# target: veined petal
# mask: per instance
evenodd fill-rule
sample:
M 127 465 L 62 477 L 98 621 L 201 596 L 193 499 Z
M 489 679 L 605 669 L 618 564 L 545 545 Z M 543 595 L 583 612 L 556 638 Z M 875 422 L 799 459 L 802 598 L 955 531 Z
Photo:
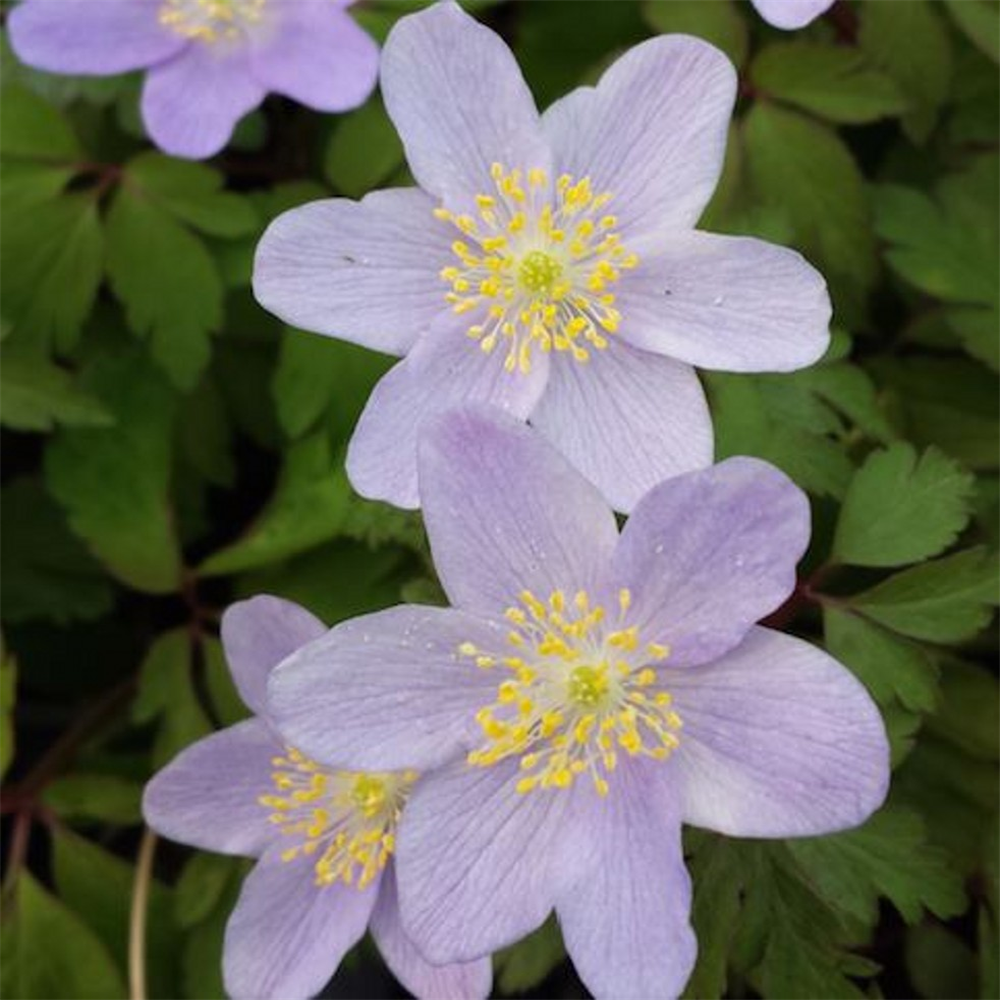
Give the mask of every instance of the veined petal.
M 429 425 L 420 445 L 420 488 L 426 525 L 438 574 L 454 605 L 488 615 L 501 615 L 526 588 L 546 600 L 555 589 L 569 592 L 594 587 L 617 542 L 617 525 L 611 510 L 599 493 L 538 433 L 499 413 L 469 409 L 450 412 Z
M 619 307 L 622 314 L 621 337 L 636 347 L 674 357 L 703 368 L 740 372 L 784 372 L 806 367 L 819 359 L 828 347 L 831 304 L 824 278 L 797 252 L 756 239 L 692 232 L 672 235 L 620 284 Z
M 889 751 L 884 725 L 875 704 L 859 681 L 837 661 L 804 641 L 762 628 L 754 628 L 742 643 L 719 660 L 695 668 L 670 672 L 665 680 L 684 725 L 680 746 L 674 755 L 685 822 L 741 837 L 785 837 L 824 834 L 859 825 L 884 802 L 889 780 Z
M 474 195 L 493 190 L 490 168 L 497 161 L 509 169 L 550 168 L 550 155 L 535 105 L 514 57 L 501 39 L 451 2 L 442 2 L 400 20 L 390 34 L 382 54 L 381 84 L 386 107 L 402 139 L 413 175 L 424 189 L 458 212 L 474 207 Z
M 330 979 L 347 951 L 363 936 L 379 893 L 379 877 L 363 890 L 340 882 L 325 886 L 316 886 L 311 861 L 301 858 L 283 863 L 279 847 L 260 860 L 246 880 L 226 929 L 223 956 L 223 971 L 227 993 L 236 1000 L 305 1000 L 318 994 Z
M 386 963 L 397 979 L 419 1000 L 484 1000 L 489 996 L 492 980 L 492 964 L 489 956 L 465 963 L 446 965 L 431 965 L 420 953 L 404 932 L 400 921 L 394 864 L 390 863 L 383 874 L 381 889 L 371 920 L 371 932 Z
M 406 933 L 431 963 L 468 962 L 510 944 L 542 924 L 558 898 L 571 889 L 579 875 L 589 870 L 590 855 L 575 848 L 579 831 L 566 821 L 572 816 L 577 789 L 526 795 L 516 793 L 518 762 L 510 759 L 484 769 L 470 767 L 463 759 L 427 775 L 415 787 L 401 819 L 398 836 L 397 873 L 402 921 Z
M 595 1000 L 625 997 L 671 1000 L 679 996 L 693 968 L 698 947 L 690 923 L 691 883 L 682 858 L 680 803 L 665 779 L 663 762 L 628 761 L 615 775 L 614 787 L 606 798 L 591 797 L 589 808 L 576 819 L 594 842 L 594 864 L 589 874 L 558 900 L 556 908 L 567 950 L 577 971 Z
M 215 155 L 227 144 L 238 121 L 262 102 L 266 91 L 251 75 L 244 52 L 217 54 L 210 45 L 191 45 L 174 59 L 154 67 L 146 76 L 141 98 L 142 117 L 152 140 L 164 151 L 175 156 L 200 159 Z
M 796 578 L 795 567 L 809 543 L 810 513 L 807 496 L 777 468 L 757 459 L 737 457 L 703 471 L 685 474 L 658 485 L 639 502 L 624 529 L 612 562 L 609 587 L 630 587 L 633 597 L 631 621 L 648 637 L 671 648 L 668 664 L 686 666 L 713 660 L 738 644 L 755 622 L 779 606 L 793 591 Z
M 633 251 L 641 239 L 693 227 L 715 189 L 722 168 L 728 127 L 736 94 L 736 71 L 723 53 L 706 42 L 682 34 L 654 38 L 630 49 L 607 70 L 596 87 L 579 88 L 554 104 L 543 115 L 543 126 L 553 145 L 556 172 L 591 177 L 596 190 L 612 192 L 611 207 L 619 222 L 618 232 Z
M 281 4 L 280 15 L 273 32 L 251 50 L 251 64 L 255 77 L 268 90 L 282 94 L 316 110 L 331 112 L 343 111 L 357 106 L 365 101 L 376 85 L 378 69 L 378 48 L 373 39 L 342 10 L 325 0 L 297 0 Z
M 257 715 L 266 715 L 266 690 L 267 678 L 273 668 L 295 650 L 323 634 L 327 627 L 308 611 L 289 601 L 267 595 L 261 595 L 232 605 L 224 613 L 221 624 L 221 637 L 232 677 L 245 704 Z
M 284 748 L 262 720 L 250 719 L 200 740 L 182 751 L 147 784 L 143 799 L 143 814 L 149 826 L 168 838 L 207 850 L 228 854 L 258 856 L 279 837 L 275 827 L 268 822 L 269 809 L 259 804 L 258 797 L 271 791 L 272 758 Z
M 448 313 L 423 335 L 410 355 L 381 378 L 368 400 L 347 451 L 347 471 L 354 488 L 365 497 L 384 500 L 404 508 L 416 508 L 420 503 L 417 480 L 417 440 L 423 424 L 430 417 L 466 403 L 477 403 L 495 407 L 524 420 L 543 393 L 549 370 L 549 354 L 535 352 L 529 373 L 505 371 L 501 350 L 488 355 L 466 336 L 464 319 Z
M 752 0 L 760 16 L 775 27 L 785 30 L 794 30 L 805 26 L 818 17 L 833 5 L 834 0 Z
M 22 61 L 35 68 L 57 73 L 93 75 L 112 75 L 146 67 L 166 60 L 180 52 L 188 44 L 188 40 L 162 26 L 158 19 L 159 5 L 151 0 L 120 0 L 110 3 L 106 0 L 30 0 L 17 4 L 8 14 L 11 47 Z
M 401 606 L 343 622 L 287 659 L 273 672 L 269 687 L 269 709 L 280 731 L 295 747 L 322 763 L 347 770 L 380 771 L 434 767 L 465 751 L 478 735 L 474 713 L 491 700 L 497 683 L 493 675 L 459 654 L 459 645 L 469 642 L 484 649 L 501 648 L 504 631 L 470 615 L 446 608 Z
M 433 215 L 433 201 L 418 189 L 392 189 L 372 192 L 359 203 L 343 199 L 315 201 L 283 213 L 269 225 L 257 247 L 253 279 L 254 294 L 262 306 L 294 326 L 357 343 L 385 353 L 402 355 L 412 348 L 422 330 L 447 311 L 439 270 L 450 258 L 450 233 Z
M 615 509 L 628 512 L 649 489 L 666 478 L 711 464 L 713 453 L 712 424 L 704 394 L 695 372 L 687 365 L 613 342 L 606 350 L 595 352 L 587 366 L 556 358 L 545 392 L 530 420 L 603 494 Z

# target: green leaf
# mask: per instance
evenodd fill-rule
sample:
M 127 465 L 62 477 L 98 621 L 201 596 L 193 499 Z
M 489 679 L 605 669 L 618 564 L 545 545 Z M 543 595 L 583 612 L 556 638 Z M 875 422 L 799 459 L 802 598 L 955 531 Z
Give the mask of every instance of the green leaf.
M 805 838 L 788 841 L 788 849 L 820 896 L 832 907 L 873 927 L 877 922 L 880 896 L 888 898 L 909 924 L 920 921 L 925 907 L 943 919 L 964 912 L 967 904 L 961 876 L 949 866 L 945 852 L 930 845 L 919 813 L 896 805 L 881 809 L 858 829 L 816 838 Z
M 208 918 L 221 899 L 239 864 L 229 857 L 205 853 L 196 853 L 186 864 L 176 885 L 174 896 L 174 908 L 176 920 L 181 927 L 190 928 Z
M 939 685 L 939 673 L 934 660 L 922 646 L 908 641 L 847 610 L 829 604 L 824 609 L 825 642 L 828 651 L 855 673 L 880 705 L 889 705 L 895 698 L 908 709 L 917 712 L 932 712 L 937 704 Z
M 257 214 L 249 200 L 243 196 L 222 190 L 224 177 L 207 165 L 147 152 L 135 157 L 125 167 L 126 183 L 136 185 L 143 194 L 183 222 L 209 235 L 228 238 L 240 237 L 254 232 L 258 226 Z
M 4 943 L 5 985 L 13 989 L 12 995 L 23 1000 L 111 1000 L 128 996 L 122 976 L 104 944 L 83 919 L 39 885 L 25 869 L 17 877 L 12 916 L 5 922 L 4 929 L 9 935 Z
M 101 399 L 116 421 L 114 428 L 73 428 L 59 431 L 48 447 L 45 458 L 47 482 L 52 493 L 66 508 L 71 526 L 113 575 L 136 589 L 157 593 L 175 591 L 180 578 L 181 560 L 168 498 L 175 398 L 156 371 L 136 352 L 129 351 L 99 359 L 85 374 L 84 381 Z
M 699 0 L 644 0 L 641 7 L 644 20 L 653 30 L 662 34 L 683 33 L 702 38 L 724 51 L 738 68 L 742 66 L 746 58 L 748 47 L 748 36 L 747 23 L 731 0 L 720 0 L 710 3 Z
M 43 801 L 58 815 L 64 819 L 96 820 L 121 825 L 133 825 L 140 822 L 142 786 L 137 782 L 113 775 L 105 774 L 72 773 L 56 779 L 47 786 L 43 795 Z
M 14 733 L 13 716 L 17 695 L 17 664 L 0 635 L 0 778 L 5 776 L 14 756 Z
M 875 251 L 862 175 L 848 149 L 834 131 L 793 111 L 760 102 L 754 105 L 745 119 L 743 129 L 748 176 L 755 196 L 765 205 L 785 213 L 794 226 L 796 242 L 831 281 L 836 297 L 846 294 L 851 302 L 873 282 L 876 266 Z
M 850 607 L 895 631 L 914 638 L 943 643 L 955 643 L 973 637 L 989 622 L 998 599 L 997 563 L 995 556 L 981 548 L 972 548 L 898 573 L 872 589 L 849 599 Z
M 945 0 L 946 8 L 956 24 L 975 45 L 996 63 L 1000 63 L 1000 6 L 993 0 Z
M 205 575 L 216 575 L 236 572 L 265 565 L 297 554 L 331 539 L 339 533 L 350 490 L 341 462 L 333 455 L 325 432 L 317 432 L 291 446 L 273 497 L 245 537 L 211 556 L 200 569 Z
M 32 339 L 40 341 L 53 337 L 60 347 L 67 348 L 75 343 L 81 327 L 92 307 L 100 284 L 104 246 L 95 197 L 87 193 L 70 193 L 44 201 L 29 201 L 5 206 L 3 227 L 0 231 L 0 257 L 3 266 L 5 313 L 17 326 L 31 332 Z
M 912 107 L 912 111 L 902 117 L 904 130 L 914 141 L 923 142 L 934 127 L 941 107 L 948 97 L 952 73 L 952 53 L 950 37 L 935 5 L 926 0 L 895 0 L 891 3 L 864 3 L 858 9 L 860 24 L 858 35 L 859 44 L 872 63 L 881 67 L 894 79 Z
M 61 624 L 76 620 L 92 620 L 108 612 L 114 602 L 111 588 L 99 565 L 69 530 L 63 513 L 37 481 L 23 477 L 3 488 L 0 509 L 0 559 L 4 620 L 11 623 L 44 618 Z
M 971 515 L 971 499 L 975 486 L 974 477 L 936 449 L 927 449 L 920 457 L 911 445 L 899 442 L 884 450 L 873 452 L 855 474 L 843 502 L 832 549 L 833 557 L 853 565 L 881 567 L 904 565 L 938 554 L 952 544 L 967 524 Z
M 222 954 L 225 929 L 238 897 L 242 872 L 237 868 L 208 917 L 197 925 L 186 939 L 181 960 L 183 983 L 183 995 L 191 1000 L 216 1000 L 226 994 L 222 978 Z
M 205 684 L 215 717 L 221 726 L 231 726 L 247 718 L 251 713 L 241 699 L 233 681 L 221 642 L 212 636 L 202 641 L 202 650 Z
M 107 426 L 113 419 L 97 398 L 80 387 L 71 373 L 41 357 L 22 351 L 11 351 L 6 345 L 0 353 L 0 423 L 15 430 L 28 431 L 50 431 L 57 423 L 69 426 Z
M 73 161 L 83 156 L 83 152 L 73 131 L 61 112 L 40 96 L 19 85 L 7 84 L 0 89 L 0 101 L 3 107 L 3 114 L 0 118 L 0 155 L 7 159 L 14 158 L 53 162 Z
M 550 917 L 544 924 L 517 944 L 498 952 L 494 957 L 494 965 L 497 986 L 503 994 L 519 994 L 534 991 L 565 958 L 565 951 L 558 925 L 554 918 Z
M 751 67 L 752 84 L 765 94 L 837 123 L 862 124 L 907 111 L 908 103 L 891 77 L 872 67 L 861 51 L 851 48 L 797 40 L 772 44 L 758 54 Z
M 216 265 L 201 241 L 157 204 L 127 186 L 120 189 L 107 216 L 107 272 L 115 293 L 124 304 L 130 327 L 140 336 L 150 336 L 152 355 L 180 389 L 193 389 L 211 356 L 210 333 L 221 326 L 223 319 L 223 287 Z
M 977 995 L 976 957 L 971 948 L 956 935 L 941 925 L 929 922 L 909 929 L 906 939 L 906 968 L 919 996 L 936 998 L 940 1000 L 964 1000 Z M 985 997 L 991 994 L 978 994 Z
M 942 679 L 943 698 L 941 708 L 928 722 L 928 729 L 940 735 L 972 757 L 994 762 L 1000 759 L 1000 688 L 996 677 L 979 666 L 953 657 L 947 657 L 943 662 Z
M 834 363 L 825 363 L 798 373 L 793 376 L 799 384 L 808 389 L 838 411 L 867 436 L 881 443 L 887 443 L 898 436 L 887 418 L 874 383 L 864 370 L 851 363 L 839 361 Z
M 324 175 L 339 192 L 350 198 L 359 198 L 382 183 L 400 166 L 404 158 L 402 143 L 380 100 L 376 96 L 349 114 L 340 117 L 326 147 L 323 168 Z
M 212 727 L 197 697 L 191 672 L 192 638 L 185 628 L 177 628 L 158 637 L 148 651 L 141 668 L 138 694 L 133 704 L 133 719 L 141 724 L 158 720 L 159 726 L 152 753 L 154 767 L 162 767 L 182 749 L 208 734 Z

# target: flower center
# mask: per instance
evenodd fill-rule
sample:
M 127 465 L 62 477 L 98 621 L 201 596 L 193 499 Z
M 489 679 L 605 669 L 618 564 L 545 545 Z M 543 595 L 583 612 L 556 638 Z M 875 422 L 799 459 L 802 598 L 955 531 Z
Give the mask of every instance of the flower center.
M 592 605 L 586 591 L 576 593 L 571 610 L 562 591 L 554 591 L 544 603 L 528 590 L 504 614 L 513 627 L 507 637 L 511 650 L 497 654 L 463 642 L 458 651 L 484 669 L 503 668 L 511 674 L 499 684 L 495 701 L 475 715 L 486 743 L 466 756 L 469 765 L 487 767 L 511 757 L 519 758 L 522 775 L 515 787 L 522 795 L 540 788 L 568 788 L 581 773 L 589 775 L 598 794 L 606 795 L 620 752 L 662 761 L 679 745 L 680 718 L 671 707 L 671 695 L 661 687 L 654 664 L 666 660 L 670 649 L 657 642 L 642 643 L 637 627 L 624 624 L 632 601 L 628 589 L 619 592 L 618 621 L 609 627 L 603 606 Z
M 269 819 L 282 833 L 301 841 L 282 852 L 282 861 L 289 862 L 304 856 L 313 859 L 316 885 L 325 886 L 340 882 L 364 889 L 385 866 L 395 847 L 395 830 L 403 805 L 417 774 L 413 772 L 391 773 L 361 773 L 328 771 L 293 748 L 288 748 L 285 755 L 274 757 L 272 763 L 276 770 L 271 777 L 276 792 L 258 796 L 258 803 L 272 811 Z
M 234 40 L 242 36 L 248 27 L 259 21 L 267 0 L 161 0 L 158 22 L 184 37 L 191 39 L 212 43 L 222 40 Z
M 594 194 L 589 176 L 577 181 L 564 174 L 552 186 L 544 170 L 508 170 L 497 162 L 490 168 L 495 191 L 476 196 L 478 216 L 454 213 L 442 207 L 435 210 L 436 217 L 454 225 L 463 236 L 451 244 L 457 263 L 444 267 L 439 275 L 451 287 L 445 296 L 456 314 L 477 314 L 467 333 L 487 354 L 504 344 L 506 371 L 529 373 L 533 350 L 568 352 L 576 361 L 587 362 L 591 349 L 603 350 L 620 323 L 615 294 L 609 290 L 625 271 L 636 267 L 640 259 L 621 245 L 615 216 L 603 211 L 613 197 L 608 192 Z

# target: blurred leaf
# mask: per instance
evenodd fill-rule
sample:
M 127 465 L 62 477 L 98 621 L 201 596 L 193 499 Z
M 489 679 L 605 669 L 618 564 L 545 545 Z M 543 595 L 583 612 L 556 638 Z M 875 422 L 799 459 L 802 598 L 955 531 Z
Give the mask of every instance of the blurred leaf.
M 218 486 L 232 486 L 236 473 L 233 452 L 233 431 L 222 395 L 214 379 L 207 377 L 201 381 L 196 389 L 186 397 L 178 416 L 178 449 L 181 456 L 207 481 Z
M 4 926 L 5 935 L 4 948 L 5 984 L 19 1000 L 112 1000 L 128 996 L 122 976 L 104 944 L 83 919 L 39 885 L 25 869 L 18 873 L 12 913 L 8 913 Z
M 843 502 L 832 550 L 833 557 L 853 565 L 883 567 L 916 562 L 939 553 L 952 544 L 967 524 L 971 515 L 970 501 L 974 488 L 974 477 L 933 447 L 919 455 L 911 445 L 900 442 L 871 454 L 854 476 Z
M 722 50 L 739 69 L 746 59 L 748 45 L 747 23 L 731 0 L 719 0 L 709 3 L 699 0 L 644 0 L 641 7 L 644 20 L 653 30 L 662 34 L 680 33 L 692 35 L 704 39 Z
M 72 528 L 84 540 L 112 574 L 136 589 L 157 593 L 173 591 L 178 585 L 181 563 L 168 500 L 174 397 L 159 375 L 134 351 L 98 359 L 84 375 L 84 384 L 94 390 L 114 417 L 117 425 L 107 428 L 76 428 L 59 430 L 46 452 L 46 477 L 51 492 L 66 508 Z
M 106 774 L 71 773 L 56 779 L 46 786 L 42 800 L 62 819 L 77 819 L 102 821 L 120 825 L 133 825 L 140 822 L 142 786 L 137 782 Z
M 851 48 L 797 40 L 772 44 L 758 54 L 751 67 L 751 83 L 765 94 L 837 123 L 860 124 L 903 113 L 908 107 L 908 103 L 891 77 L 872 67 L 862 52 Z
M 98 564 L 69 530 L 63 513 L 37 481 L 23 477 L 3 488 L 0 509 L 0 559 L 4 622 L 19 622 L 35 619 L 46 619 L 62 624 L 74 620 L 91 620 L 108 612 L 112 606 L 113 596 L 109 583 Z
M 0 635 L 0 778 L 5 776 L 14 756 L 14 733 L 13 716 L 17 695 L 17 664 Z
M 1000 758 L 1000 688 L 996 677 L 979 666 L 948 656 L 943 663 L 942 682 L 943 699 L 940 710 L 928 722 L 929 729 L 947 739 L 970 756 L 994 762 Z
M 996 63 L 1000 63 L 1000 7 L 995 0 L 945 0 L 946 8 L 956 24 L 976 46 Z
M 210 357 L 210 332 L 219 328 L 223 320 L 223 289 L 216 265 L 201 241 L 157 204 L 126 185 L 120 189 L 109 212 L 107 222 L 107 270 L 112 287 L 125 306 L 130 326 L 140 336 L 150 336 L 152 355 L 176 385 L 184 389 L 193 388 Z
M 254 231 L 259 223 L 251 202 L 243 196 L 222 190 L 224 177 L 206 164 L 177 159 L 148 151 L 131 160 L 125 168 L 127 183 L 134 184 L 148 197 L 183 222 L 210 235 L 229 238 L 242 236 Z
M 64 116 L 45 99 L 19 85 L 6 83 L 0 90 L 0 103 L 4 109 L 0 120 L 0 156 L 7 158 L 21 158 L 50 162 L 73 161 L 83 156 L 83 151 L 72 129 Z
M 923 142 L 936 123 L 939 111 L 948 96 L 952 72 L 952 56 L 951 41 L 936 6 L 927 0 L 895 0 L 891 3 L 864 3 L 857 8 L 860 21 L 858 40 L 862 49 L 873 63 L 883 68 L 895 81 L 913 109 L 903 117 L 903 129 L 914 141 Z
M 745 119 L 743 131 L 748 174 L 757 199 L 786 213 L 795 227 L 796 243 L 830 280 L 836 294 L 842 283 L 853 296 L 869 287 L 874 278 L 876 266 L 870 219 L 860 172 L 848 148 L 834 131 L 795 112 L 761 102 L 754 105 Z
M 133 717 L 136 722 L 147 723 L 158 719 L 159 725 L 152 753 L 153 766 L 158 768 L 170 761 L 179 751 L 210 732 L 212 727 L 199 701 L 193 684 L 191 636 L 185 628 L 178 628 L 160 635 L 150 647 L 142 664 L 138 692 L 133 705 Z
M 809 389 L 852 422 L 866 435 L 876 441 L 887 443 L 898 436 L 884 412 L 875 385 L 865 371 L 853 364 L 839 361 L 834 363 L 825 363 L 795 374 L 794 378 L 804 387 Z
M 238 896 L 241 881 L 246 868 L 245 863 L 233 871 L 227 884 L 208 916 L 191 930 L 186 940 L 180 957 L 183 982 L 183 995 L 191 1000 L 215 1000 L 226 995 L 222 977 L 222 953 L 225 928 Z M 233 866 L 233 858 L 228 861 Z
M 55 365 L 38 355 L 5 347 L 0 354 L 0 421 L 4 426 L 23 431 L 50 431 L 56 423 L 71 426 L 107 426 L 113 419 L 97 398 L 80 387 L 71 373 Z
M 220 855 L 199 852 L 194 854 L 186 864 L 176 885 L 174 896 L 174 911 L 178 925 L 185 928 L 193 927 L 208 917 L 219 902 L 239 863 L 232 858 Z
M 232 573 L 264 565 L 300 553 L 338 535 L 350 489 L 339 458 L 335 462 L 326 434 L 318 432 L 297 442 L 290 447 L 273 497 L 245 537 L 214 554 L 201 566 L 201 572 L 207 575 Z
M 898 573 L 874 588 L 849 599 L 850 607 L 897 632 L 919 639 L 938 642 L 958 642 L 972 637 L 988 623 L 998 599 L 997 565 L 995 556 L 980 548 L 972 548 Z
M 911 928 L 906 937 L 906 965 L 909 976 L 920 996 L 942 1000 L 964 1000 L 977 995 L 976 967 L 972 950 L 957 936 L 939 924 L 927 923 Z
M 825 640 L 828 651 L 855 673 L 880 705 L 886 705 L 897 699 L 908 709 L 920 712 L 932 712 L 938 702 L 939 674 L 935 662 L 924 648 L 890 632 L 852 612 L 835 606 L 826 606 L 824 610 Z
M 359 198 L 382 183 L 403 161 L 404 155 L 401 141 L 380 100 L 374 96 L 358 109 L 340 117 L 326 147 L 323 168 L 324 175 L 339 193 L 351 198 Z
M 913 924 L 921 919 L 925 907 L 940 917 L 952 917 L 965 910 L 967 903 L 961 877 L 948 865 L 946 853 L 928 844 L 921 816 L 912 810 L 897 806 L 886 806 L 857 829 L 820 837 L 795 839 L 787 842 L 790 852 L 820 895 L 834 908 L 860 920 L 869 927 L 876 925 L 880 895 L 888 898 L 908 923 Z
M 224 727 L 233 725 L 246 718 L 251 714 L 240 697 L 233 681 L 221 642 L 214 637 L 206 637 L 202 643 L 202 650 L 205 684 L 216 720 Z
M 517 944 L 497 952 L 493 959 L 497 986 L 505 994 L 532 993 L 564 959 L 566 955 L 558 925 L 554 918 L 550 917 L 544 924 Z

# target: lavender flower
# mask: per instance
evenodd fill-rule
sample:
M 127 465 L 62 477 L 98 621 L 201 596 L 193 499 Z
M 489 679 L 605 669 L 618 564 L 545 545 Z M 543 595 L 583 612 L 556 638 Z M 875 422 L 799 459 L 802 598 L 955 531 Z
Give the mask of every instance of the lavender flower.
M 148 824 L 170 838 L 208 850 L 257 858 L 226 929 L 223 972 L 228 993 L 235 997 L 299 998 L 317 994 L 334 972 L 344 954 L 370 928 L 384 958 L 398 979 L 419 997 L 438 999 L 487 997 L 492 975 L 488 958 L 461 965 L 431 966 L 420 956 L 399 924 L 393 856 L 395 826 L 416 775 L 410 771 L 350 773 L 323 768 L 283 742 L 272 727 L 264 702 L 266 679 L 273 666 L 300 646 L 326 633 L 323 624 L 297 605 L 265 595 L 232 606 L 223 617 L 222 635 L 233 678 L 243 699 L 258 716 L 221 731 L 189 747 L 148 783 L 143 806 Z
M 775 27 L 785 30 L 794 30 L 805 26 L 820 16 L 833 5 L 834 0 L 751 0 L 762 18 Z
M 9 21 L 11 43 L 18 56 L 30 66 L 56 73 L 107 75 L 148 68 L 141 101 L 143 119 L 153 141 L 169 154 L 193 158 L 209 157 L 224 147 L 239 119 L 259 105 L 268 92 L 277 92 L 320 111 L 341 111 L 360 105 L 374 89 L 379 51 L 373 41 L 343 10 L 352 0 L 25 0 L 11 11 Z
M 293 654 L 271 676 L 268 702 L 283 731 L 314 758 L 339 766 L 422 770 L 399 829 L 398 873 L 403 927 L 430 961 L 468 961 L 530 933 L 555 907 L 568 950 L 585 984 L 596 997 L 674 997 L 693 967 L 696 945 L 689 923 L 690 884 L 681 852 L 681 822 L 749 838 L 822 834 L 860 824 L 885 799 L 889 774 L 886 732 L 874 702 L 846 668 L 810 644 L 753 624 L 788 598 L 809 533 L 808 499 L 782 473 L 760 460 L 738 458 L 661 483 L 641 500 L 621 533 L 606 502 L 538 433 L 495 411 L 465 409 L 428 421 L 419 452 L 421 497 L 435 562 L 453 609 L 398 607 L 343 624 Z
M 664 476 L 706 466 L 712 459 L 711 421 L 693 365 L 733 371 L 784 371 L 808 365 L 822 355 L 828 341 L 829 300 L 823 279 L 797 253 L 756 240 L 697 232 L 693 229 L 718 180 L 737 78 L 726 56 L 705 42 L 686 36 L 659 37 L 635 47 L 613 65 L 596 86 L 574 90 L 540 117 L 511 53 L 497 36 L 448 2 L 399 20 L 384 49 L 380 81 L 388 110 L 402 138 L 412 172 L 422 188 L 375 191 L 359 203 L 338 199 L 315 202 L 283 214 L 266 231 L 257 253 L 253 288 L 261 304 L 294 325 L 405 357 L 376 387 L 352 440 L 346 463 L 354 486 L 363 494 L 411 507 L 417 505 L 416 438 L 422 418 L 470 399 L 491 403 L 533 423 L 622 511 Z

